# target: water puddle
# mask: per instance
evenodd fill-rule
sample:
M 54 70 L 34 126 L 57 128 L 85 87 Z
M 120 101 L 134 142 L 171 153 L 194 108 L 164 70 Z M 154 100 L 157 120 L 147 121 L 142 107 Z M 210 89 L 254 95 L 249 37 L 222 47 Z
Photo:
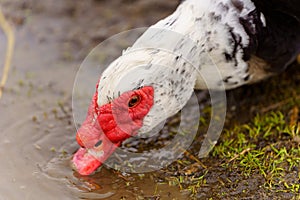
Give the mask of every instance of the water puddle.
M 103 7 L 100 3 L 95 5 L 91 0 L 84 3 L 71 1 L 62 1 L 54 5 L 52 1 L 37 1 L 33 0 L 22 2 L 15 0 L 1 0 L 1 6 L 5 6 L 4 12 L 15 26 L 16 36 L 16 45 L 13 62 L 3 97 L 0 101 L 0 187 L 0 199 L 31 199 L 115 199 L 152 198 L 161 197 L 162 199 L 185 198 L 186 194 L 179 192 L 178 188 L 164 183 L 159 183 L 153 174 L 123 174 L 114 170 L 103 167 L 94 175 L 86 177 L 80 175 L 73 171 L 70 165 L 71 157 L 78 147 L 75 140 L 75 126 L 72 119 L 71 102 L 71 94 L 76 73 L 83 58 L 90 48 L 94 46 L 92 38 L 98 38 L 100 33 L 93 30 L 99 30 L 99 26 L 104 27 L 108 21 L 104 20 L 95 22 L 93 13 L 85 10 L 92 10 L 105 16 L 109 20 L 117 20 L 109 17 L 112 7 Z M 5 50 L 5 37 L 0 31 L 0 57 L 2 62 Z M 105 33 L 105 37 L 109 37 L 115 30 Z M 144 2 L 139 5 L 146 8 L 148 4 Z M 85 13 L 86 18 L 81 17 L 81 13 Z M 118 19 L 123 19 L 122 15 L 117 15 Z M 95 23 L 98 27 L 90 29 Z M 117 24 L 124 29 L 124 24 Z M 151 23 L 157 19 L 150 19 Z M 162 10 L 157 12 L 163 15 Z M 125 28 L 130 26 L 125 24 Z

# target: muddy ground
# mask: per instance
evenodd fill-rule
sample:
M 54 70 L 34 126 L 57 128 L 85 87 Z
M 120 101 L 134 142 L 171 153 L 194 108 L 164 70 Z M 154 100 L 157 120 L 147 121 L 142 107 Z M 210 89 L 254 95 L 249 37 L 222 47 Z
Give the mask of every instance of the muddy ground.
M 254 170 L 249 176 L 245 176 L 239 168 L 224 167 L 225 158 L 214 154 L 199 161 L 205 163 L 205 167 L 196 164 L 190 165 L 174 163 L 171 167 L 156 172 L 143 174 L 126 174 L 104 167 L 95 175 L 88 177 L 83 177 L 72 171 L 69 160 L 78 147 L 75 140 L 75 125 L 73 119 L 71 106 L 73 85 L 79 67 L 86 55 L 97 45 L 104 40 L 117 33 L 134 28 L 148 26 L 171 13 L 176 7 L 179 1 L 139 0 L 66 0 L 58 1 L 46 0 L 42 1 L 34 0 L 0 0 L 0 5 L 5 15 L 15 29 L 16 43 L 13 61 L 3 96 L 0 102 L 0 156 L 1 160 L 0 171 L 0 199 L 79 199 L 266 199 L 299 199 L 299 189 L 294 191 L 286 190 L 283 185 L 276 188 L 265 187 L 266 178 Z M 255 85 L 247 86 L 228 92 L 228 114 L 226 120 L 226 126 L 228 130 L 239 124 L 250 123 L 256 115 L 280 110 L 284 115 L 289 116 L 291 109 L 299 106 L 299 101 L 288 101 L 289 97 L 299 97 L 300 74 L 298 65 L 294 64 L 285 74 L 279 76 Z M 286 170 L 286 178 L 295 182 L 299 181 L 299 165 L 291 170 Z M 0 31 L 0 58 L 1 68 L 3 63 L 6 41 L 4 34 Z M 187 188 L 195 182 L 190 181 L 191 170 L 194 178 L 203 177 L 193 191 Z M 191 153 L 181 160 L 187 160 L 191 163 L 195 163 Z M 184 176 L 187 182 L 176 182 L 178 178 Z M 195 142 L 189 152 L 197 148 L 199 140 Z M 281 139 L 274 136 L 270 140 L 275 143 Z M 284 146 L 288 144 L 289 140 L 285 140 Z M 220 147 L 225 139 L 221 138 Z

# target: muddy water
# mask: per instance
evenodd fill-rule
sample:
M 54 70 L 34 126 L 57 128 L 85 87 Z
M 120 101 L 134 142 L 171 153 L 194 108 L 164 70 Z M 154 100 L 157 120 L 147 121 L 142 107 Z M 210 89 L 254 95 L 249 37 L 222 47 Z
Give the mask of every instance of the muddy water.
M 120 1 L 58 1 L 54 2 L 50 0 L 41 1 L 33 0 L 22 1 L 14 0 L 0 0 L 1 5 L 5 14 L 14 27 L 16 35 L 16 47 L 14 53 L 14 57 L 4 95 L 0 101 L 0 161 L 0 199 L 77 199 L 134 199 L 138 197 L 154 197 L 159 194 L 163 198 L 172 198 L 183 199 L 187 196 L 181 193 L 176 187 L 171 187 L 165 184 L 156 184 L 151 174 L 128 176 L 103 167 L 100 172 L 90 177 L 82 177 L 72 171 L 69 163 L 71 156 L 78 147 L 75 141 L 75 126 L 72 115 L 71 106 L 71 95 L 75 76 L 81 62 L 90 49 L 107 37 L 114 33 L 131 28 L 148 25 L 165 16 L 174 8 L 177 2 L 162 3 L 158 1 L 135 1 L 135 7 L 130 2 L 124 1 L 120 9 Z M 0 31 L 0 61 L 2 70 L 6 41 L 4 34 Z M 146 19 L 145 10 L 149 10 L 153 14 Z M 114 12 L 117 6 L 121 11 Z

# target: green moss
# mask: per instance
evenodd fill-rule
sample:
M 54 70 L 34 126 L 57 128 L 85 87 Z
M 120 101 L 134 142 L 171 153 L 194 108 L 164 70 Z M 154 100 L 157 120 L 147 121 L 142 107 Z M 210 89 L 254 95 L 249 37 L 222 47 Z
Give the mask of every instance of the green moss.
M 218 143 L 207 158 L 195 159 L 190 155 L 197 155 L 210 122 L 211 112 L 210 104 L 206 102 L 202 102 L 200 122 L 198 129 L 199 135 L 195 139 L 193 144 L 187 151 L 182 159 L 175 162 L 166 169 L 164 169 L 164 179 L 171 185 L 177 185 L 180 189 L 184 190 L 188 189 L 194 197 L 201 199 L 220 199 L 261 198 L 262 196 L 281 199 L 299 199 L 300 161 L 300 89 L 299 85 L 300 81 L 299 68 L 295 68 L 288 73 L 271 79 L 253 86 L 245 87 L 227 92 L 227 99 L 228 109 L 226 118 L 225 127 L 218 141 Z
M 215 178 L 215 173 L 223 174 L 226 172 L 236 174 L 236 179 L 231 180 L 230 176 L 226 179 L 221 179 L 217 180 L 218 187 L 222 188 L 218 193 L 213 194 L 219 198 L 228 197 L 232 193 L 225 188 L 232 188 L 234 190 L 237 182 L 260 176 L 262 181 L 255 187 L 262 188 L 266 191 L 286 193 L 292 193 L 296 195 L 300 192 L 300 185 L 299 181 L 300 177 L 300 145 L 295 138 L 299 138 L 300 134 L 300 127 L 290 125 L 287 117 L 280 111 L 272 112 L 257 115 L 248 123 L 235 125 L 223 130 L 223 132 L 219 141 L 212 151 L 210 157 L 203 160 L 210 162 L 207 169 L 200 165 L 192 159 L 183 158 L 182 160 L 177 160 L 175 164 L 169 166 L 168 170 L 179 172 L 180 174 L 166 177 L 169 185 L 177 186 L 182 190 L 189 190 L 193 196 L 206 187 L 212 187 L 211 183 L 207 183 L 207 179 Z M 248 188 L 254 187 L 245 180 L 246 189 L 241 189 L 241 193 L 247 194 Z M 220 172 L 221 167 L 224 171 Z M 192 166 L 197 167 L 194 170 Z
M 276 112 L 271 112 L 264 115 L 257 115 L 250 124 L 235 125 L 232 129 L 226 130 L 225 129 L 219 144 L 213 149 L 212 156 L 216 158 L 225 160 L 222 166 L 230 170 L 241 171 L 243 176 L 248 177 L 257 173 L 264 177 L 265 181 L 264 186 L 269 189 L 284 188 L 290 192 L 299 192 L 299 183 L 289 183 L 285 182 L 286 174 L 295 168 L 299 169 L 300 163 L 300 144 L 296 142 L 292 139 L 299 136 L 299 130 L 294 127 L 289 126 L 283 114 L 279 111 Z

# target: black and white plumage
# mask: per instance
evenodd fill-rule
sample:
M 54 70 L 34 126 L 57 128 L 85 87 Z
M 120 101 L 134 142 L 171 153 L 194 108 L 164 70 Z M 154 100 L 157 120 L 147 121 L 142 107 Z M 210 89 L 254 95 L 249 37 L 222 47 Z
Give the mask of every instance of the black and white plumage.
M 124 51 L 122 56 L 110 64 L 101 77 L 98 89 L 98 104 L 103 105 L 109 102 L 109 99 L 116 99 L 120 93 L 149 85 L 155 88 L 155 105 L 144 119 L 144 125 L 141 132 L 148 131 L 163 119 L 172 115 L 179 111 L 191 96 L 193 89 L 231 89 L 246 84 L 256 82 L 284 70 L 296 57 L 300 50 L 300 14 L 299 10 L 300 5 L 299 0 L 185 0 L 178 7 L 174 13 L 150 27 L 136 42 L 133 46 Z M 172 33 L 178 34 L 183 37 L 176 38 Z M 217 66 L 217 72 L 213 69 L 212 65 Z M 157 114 L 163 109 L 165 114 Z
M 167 118 L 177 113 L 187 103 L 195 89 L 214 89 L 221 90 L 233 88 L 258 81 L 284 70 L 296 57 L 300 50 L 300 0 L 185 0 L 178 7 L 174 13 L 150 27 L 131 47 L 125 50 L 121 56 L 111 63 L 102 74 L 89 110 L 87 119 L 77 134 L 79 143 L 82 147 L 74 157 L 74 163 L 85 168 L 94 169 L 102 163 L 117 146 L 111 144 L 106 140 L 102 141 L 103 135 L 96 123 L 110 125 L 111 129 L 104 129 L 112 138 L 119 138 L 119 141 L 113 140 L 118 146 L 124 140 L 138 132 L 141 134 L 150 132 Z M 124 116 L 128 116 L 128 109 L 138 121 L 134 123 Z M 134 107 L 130 105 L 131 100 L 128 92 L 134 92 Z M 137 95 L 143 93 L 145 88 L 150 92 L 142 96 Z M 137 108 L 141 108 L 143 115 L 138 114 Z M 96 143 L 93 148 L 93 140 L 102 140 Z M 119 137 L 121 132 L 126 133 L 124 137 Z M 93 168 L 88 168 L 94 163 Z M 88 152 L 92 149 L 93 154 Z M 114 118 L 119 120 L 109 120 Z

